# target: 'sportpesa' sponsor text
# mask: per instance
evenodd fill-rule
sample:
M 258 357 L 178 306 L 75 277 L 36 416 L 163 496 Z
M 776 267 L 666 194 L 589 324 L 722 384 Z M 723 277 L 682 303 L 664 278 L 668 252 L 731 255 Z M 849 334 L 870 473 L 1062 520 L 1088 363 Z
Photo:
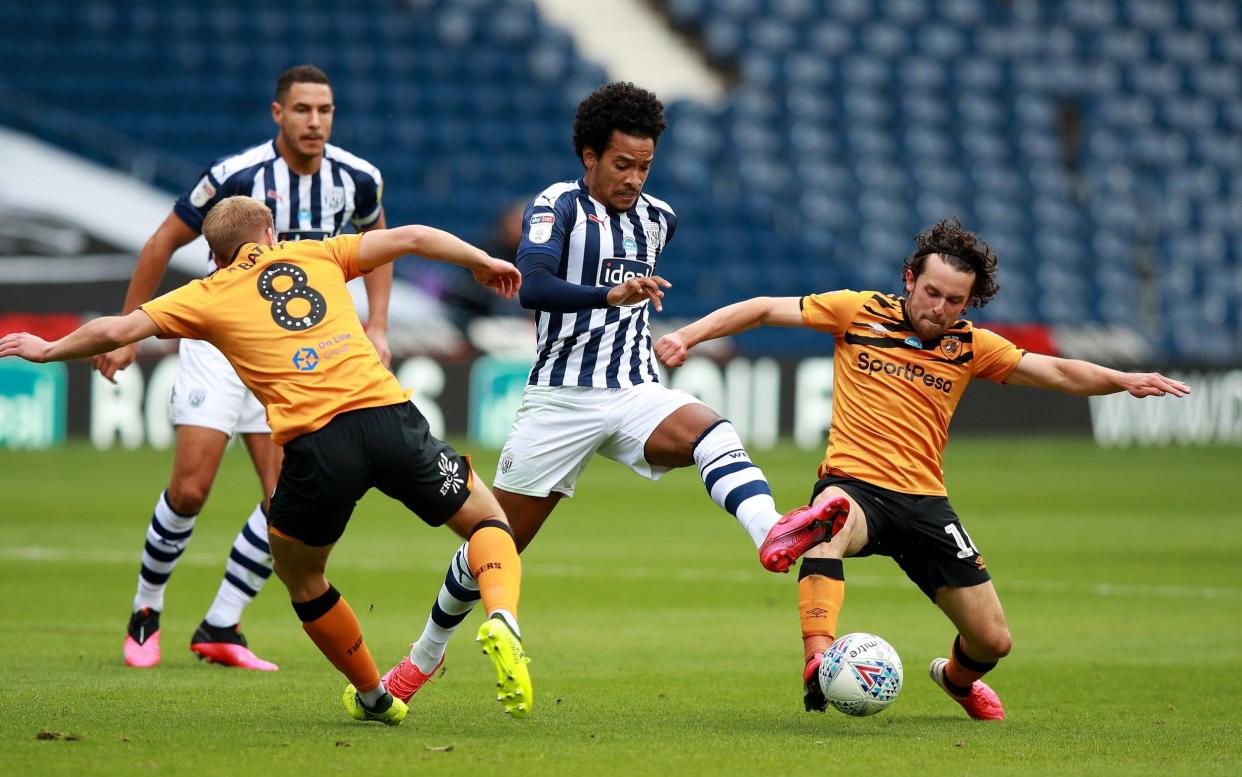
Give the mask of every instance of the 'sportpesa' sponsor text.
M 871 355 L 866 352 L 860 352 L 858 356 L 858 368 L 862 371 L 875 374 L 881 373 L 901 378 L 916 383 L 921 383 L 927 387 L 948 393 L 952 390 L 953 380 L 929 373 L 921 364 L 909 364 L 903 365 L 888 361 Z

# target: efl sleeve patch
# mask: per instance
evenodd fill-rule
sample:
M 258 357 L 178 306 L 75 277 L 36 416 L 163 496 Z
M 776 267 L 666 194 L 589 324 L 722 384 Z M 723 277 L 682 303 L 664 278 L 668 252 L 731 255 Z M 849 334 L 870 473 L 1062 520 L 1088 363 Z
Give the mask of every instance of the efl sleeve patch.
M 529 222 L 528 238 L 532 244 L 544 244 L 550 239 L 555 221 L 555 216 L 550 213 L 539 213 L 531 216 Z
M 190 204 L 197 208 L 203 208 L 215 195 L 217 191 L 211 180 L 209 175 L 204 175 L 192 191 L 190 192 L 189 199 Z

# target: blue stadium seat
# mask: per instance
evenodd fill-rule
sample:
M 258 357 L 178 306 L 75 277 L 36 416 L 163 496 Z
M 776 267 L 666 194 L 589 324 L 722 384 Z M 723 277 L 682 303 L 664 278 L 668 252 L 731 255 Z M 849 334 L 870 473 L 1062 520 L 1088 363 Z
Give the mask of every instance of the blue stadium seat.
M 890 18 L 908 27 L 912 27 L 928 18 L 932 12 L 932 3 L 928 0 L 892 0 L 886 4 L 885 10 Z
M 1117 0 L 1076 0 L 1078 1 L 1064 3 L 1061 8 L 1067 22 L 1073 26 L 1090 29 L 1095 28 L 1110 28 L 1116 24 L 1118 17 Z
M 964 27 L 970 27 L 984 21 L 988 15 L 988 3 L 984 0 L 940 0 L 940 12 L 948 19 Z
M 1174 5 L 1160 0 L 1125 0 L 1125 15 L 1130 23 L 1140 28 L 1152 30 L 1165 30 L 1177 24 L 1177 10 Z
M 855 38 L 850 28 L 841 22 L 844 16 L 835 13 L 831 18 L 821 22 L 810 31 L 807 41 L 812 51 L 816 52 L 827 58 L 833 58 L 844 54 L 854 49 L 856 44 Z

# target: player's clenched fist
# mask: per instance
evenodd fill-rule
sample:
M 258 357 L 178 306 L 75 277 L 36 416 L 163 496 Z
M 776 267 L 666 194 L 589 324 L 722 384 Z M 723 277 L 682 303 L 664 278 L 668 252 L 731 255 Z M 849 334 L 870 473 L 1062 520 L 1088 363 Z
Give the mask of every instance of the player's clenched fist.
M 5 334 L 0 340 L 0 358 L 7 356 L 17 356 L 31 362 L 45 362 L 49 343 L 43 339 L 25 332 Z
M 689 349 L 680 333 L 675 332 L 659 338 L 655 346 L 655 353 L 662 363 L 669 367 L 676 367 L 683 364 L 687 356 Z
M 607 298 L 609 305 L 614 306 L 632 305 L 641 302 L 645 299 L 650 300 L 657 311 L 662 311 L 661 301 L 664 295 L 663 288 L 671 288 L 671 283 L 659 276 L 637 276 L 611 288 L 608 293 Z
M 519 291 L 521 284 L 521 273 L 512 263 L 492 257 L 488 257 L 481 266 L 473 269 L 473 276 L 478 283 L 494 289 L 498 295 L 504 298 L 511 298 Z
M 137 344 L 131 344 L 106 353 L 95 356 L 93 360 L 93 367 L 100 372 L 101 376 L 115 384 L 114 376 L 117 372 L 126 368 L 135 361 L 138 349 Z

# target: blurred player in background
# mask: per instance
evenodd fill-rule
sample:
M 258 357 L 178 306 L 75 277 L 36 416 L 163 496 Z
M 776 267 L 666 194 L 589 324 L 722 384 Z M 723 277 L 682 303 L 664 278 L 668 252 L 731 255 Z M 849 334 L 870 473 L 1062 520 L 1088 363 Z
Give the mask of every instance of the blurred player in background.
M 640 475 L 656 481 L 672 468 L 696 466 L 712 499 L 738 520 L 759 549 L 760 562 L 771 571 L 786 571 L 795 559 L 826 536 L 835 510 L 844 518 L 845 503 L 824 502 L 780 516 L 763 472 L 752 463 L 734 428 L 691 394 L 661 386 L 651 348 L 649 306 L 659 311 L 667 281 L 655 274 L 657 261 L 677 227 L 672 207 L 642 191 L 665 123 L 662 104 L 653 94 L 630 83 L 610 83 L 596 90 L 578 105 L 573 131 L 575 151 L 586 170 L 582 178 L 549 186 L 528 205 L 516 263 L 523 276 L 521 305 L 536 312 L 538 353 L 522 401 L 501 454 L 493 489 L 513 528 L 519 552 L 527 546 L 562 498 L 573 495 L 576 481 L 596 453 L 621 463 Z M 384 677 L 393 694 L 407 701 L 442 662 L 447 641 L 480 597 L 462 546 L 455 554 L 423 632 L 404 659 Z
M 99 318 L 52 344 L 24 333 L 0 337 L 0 356 L 16 355 L 36 362 L 59 361 L 95 354 L 154 335 L 201 339 L 216 345 L 267 409 L 274 441 L 286 449 L 271 507 L 269 539 L 276 565 L 305 631 L 329 661 L 351 681 L 342 699 L 351 717 L 396 725 L 406 716 L 406 706 L 386 691 L 350 606 L 325 577 L 326 564 L 358 501 L 372 486 L 399 500 L 431 526 L 448 525 L 468 538 L 466 558 L 490 616 L 477 635 L 498 672 L 498 700 L 515 717 L 530 713 L 532 690 L 516 619 L 520 582 L 520 561 L 505 516 L 487 488 L 475 478 L 468 459 L 431 435 L 426 421 L 367 340 L 345 282 L 377 269 L 408 252 L 470 268 L 477 281 L 511 297 L 522 283 L 517 269 L 442 231 L 416 225 L 314 241 L 277 242 L 269 208 L 248 196 L 233 196 L 219 202 L 202 224 L 219 271 L 148 302 L 127 316 Z
M 167 489 L 158 498 L 147 530 L 139 577 L 124 645 L 124 662 L 133 667 L 153 667 L 161 661 L 159 621 L 167 582 L 190 539 L 196 518 L 206 501 L 231 435 L 241 434 L 261 481 L 262 497 L 234 540 L 217 595 L 191 640 L 191 650 L 201 657 L 224 665 L 274 671 L 278 666 L 253 655 L 239 627 L 242 612 L 272 574 L 266 513 L 280 467 L 281 451 L 272 441 L 263 407 L 242 383 L 222 354 L 209 343 L 186 339 L 180 343 L 178 371 L 170 400 L 170 419 L 176 430 L 173 470 Z M 384 228 L 381 172 L 366 161 L 328 143 L 334 120 L 333 92 L 327 77 L 317 66 L 301 65 L 279 75 L 271 114 L 279 129 L 276 138 L 217 161 L 181 199 L 142 249 L 121 313 L 129 314 L 152 297 L 174 252 L 195 239 L 212 207 L 230 195 L 245 195 L 265 203 L 274 217 L 278 240 L 320 239 L 340 234 L 349 223 L 360 231 Z M 367 335 L 385 366 L 390 359 L 386 336 L 392 266 L 386 266 L 365 278 L 368 301 Z M 107 380 L 133 362 L 138 351 L 136 343 L 95 358 L 95 367 Z
M 935 658 L 930 667 L 931 678 L 975 719 L 998 720 L 1005 716 L 998 696 L 980 679 L 1011 651 L 1011 639 L 1003 609 L 981 556 L 947 499 L 941 463 L 950 420 L 972 377 L 1087 396 L 1127 391 L 1134 396 L 1185 396 L 1190 388 L 1156 373 L 1124 373 L 1090 363 L 1023 352 L 1001 337 L 960 317 L 968 305 L 983 307 L 996 292 L 997 259 L 989 246 L 954 220 L 945 220 L 916 237 L 916 249 L 903 266 L 905 297 L 845 290 L 796 298 L 758 297 L 720 309 L 660 339 L 656 355 L 668 366 L 679 366 L 696 344 L 762 326 L 809 327 L 834 336 L 833 412 L 827 448 L 812 495 L 812 504 L 845 499 L 849 517 L 833 526 L 834 537 L 806 553 L 799 574 L 799 605 L 805 653 L 804 681 L 806 709 L 823 711 L 827 704 L 816 680 L 822 653 L 833 641 L 844 596 L 843 556 L 890 555 L 958 629 L 948 658 Z
M 473 283 L 456 268 L 439 265 L 414 264 L 410 269 L 410 276 L 420 289 L 440 301 L 445 316 L 459 329 L 468 333 L 470 324 L 476 319 L 494 316 L 528 316 L 516 300 L 502 299 Z M 507 204 L 497 213 L 488 235 L 478 245 L 493 257 L 514 261 L 524 231 L 526 199 Z

